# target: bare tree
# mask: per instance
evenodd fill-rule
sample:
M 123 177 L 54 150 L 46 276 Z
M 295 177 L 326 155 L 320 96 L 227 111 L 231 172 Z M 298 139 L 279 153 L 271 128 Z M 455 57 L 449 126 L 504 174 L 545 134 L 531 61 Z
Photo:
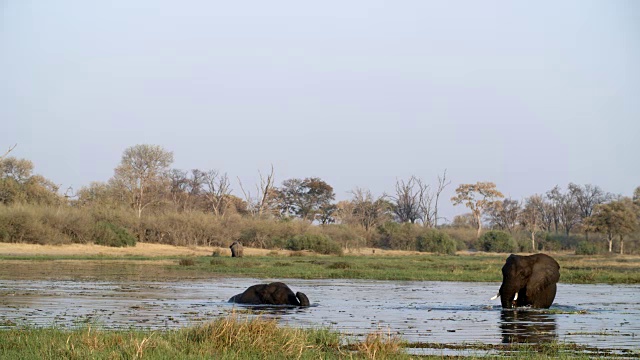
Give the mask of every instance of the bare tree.
M 266 214 L 271 208 L 272 202 L 276 195 L 276 192 L 274 186 L 274 169 L 272 164 L 271 166 L 271 170 L 269 174 L 265 176 L 259 171 L 260 180 L 260 184 L 256 184 L 256 194 L 252 195 L 250 191 L 246 190 L 243 186 L 241 181 L 238 177 L 238 181 L 242 192 L 248 205 L 248 209 L 251 214 L 255 216 L 261 217 Z
M 177 211 L 190 211 L 200 206 L 201 194 L 203 190 L 204 178 L 204 173 L 197 169 L 192 169 L 190 172 L 174 169 L 169 173 L 170 185 L 170 190 L 171 198 Z
M 519 201 L 514 200 L 510 199 L 504 199 L 502 202 L 498 201 L 493 203 L 488 212 L 493 225 L 502 230 L 505 230 L 511 233 L 515 230 L 521 206 Z
M 545 205 L 542 196 L 538 195 L 534 195 L 524 200 L 525 204 L 519 215 L 520 224 L 529 232 L 531 237 L 532 251 L 536 253 L 536 247 L 535 234 L 540 229 L 540 225 L 543 221 L 544 205 Z
M 430 185 L 424 184 L 419 177 L 416 181 L 418 196 L 418 202 L 419 210 L 418 212 L 421 217 L 421 221 L 424 226 L 430 228 L 434 227 L 437 222 L 437 204 L 434 210 L 434 205 L 433 205 L 436 194 L 431 193 L 429 186 Z
M 166 193 L 168 186 L 168 168 L 173 161 L 173 153 L 166 151 L 160 146 L 143 144 L 130 147 L 124 151 L 120 165 L 115 170 L 114 179 L 116 183 L 123 187 L 129 195 L 131 199 L 131 204 L 136 211 L 139 218 L 146 207 L 159 202 Z
M 386 196 L 374 197 L 369 189 L 356 188 L 350 192 L 353 196 L 350 202 L 341 202 L 339 205 L 342 219 L 349 223 L 359 224 L 368 232 L 385 221 L 390 218 L 389 211 L 391 204 L 386 200 Z
M 411 176 L 408 181 L 400 180 L 396 180 L 395 191 L 395 195 L 389 197 L 394 201 L 394 206 L 393 210 L 399 222 L 403 223 L 406 222 L 415 223 L 417 220 L 422 218 L 421 207 L 421 195 L 424 196 L 428 190 L 428 186 L 423 185 L 420 179 L 416 178 L 415 176 Z
M 17 144 L 15 144 L 11 147 L 9 147 L 7 151 L 1 156 L 0 157 L 0 161 L 6 157 L 12 150 L 16 148 Z
M 451 181 L 446 181 L 446 169 L 445 169 L 442 177 L 438 176 L 438 186 L 436 190 L 435 197 L 435 203 L 433 211 L 433 223 L 434 227 L 437 227 L 439 218 L 438 215 L 438 204 L 440 196 L 442 192 L 447 186 L 451 184 Z
M 575 197 L 570 194 L 572 193 L 562 193 L 559 186 L 555 186 L 552 190 L 548 191 L 546 195 L 551 202 L 551 210 L 556 233 L 558 232 L 558 228 L 560 227 L 564 228 L 565 235 L 568 236 L 573 227 L 580 222 L 580 216 L 578 206 L 576 202 Z
M 542 197 L 542 203 L 540 211 L 541 211 L 541 219 L 540 226 L 541 230 L 543 230 L 547 232 L 551 232 L 553 228 L 553 209 L 552 204 L 546 201 Z
M 549 190 L 546 194 L 546 198 L 550 200 L 549 215 L 552 219 L 554 230 L 556 234 L 558 233 L 561 221 L 560 220 L 560 216 L 562 204 L 563 195 L 561 192 L 560 188 L 557 184 L 553 189 Z
M 605 193 L 600 187 L 589 184 L 582 186 L 573 183 L 568 184 L 568 192 L 574 199 L 578 209 L 581 221 L 591 216 L 596 205 L 604 203 L 613 197 L 609 194 Z M 584 226 L 586 240 L 588 240 L 589 226 Z
M 232 204 L 230 181 L 226 173 L 221 175 L 217 170 L 211 170 L 203 174 L 206 187 L 206 190 L 204 191 L 204 195 L 207 200 L 208 206 L 214 214 L 216 216 L 224 216 L 227 210 Z

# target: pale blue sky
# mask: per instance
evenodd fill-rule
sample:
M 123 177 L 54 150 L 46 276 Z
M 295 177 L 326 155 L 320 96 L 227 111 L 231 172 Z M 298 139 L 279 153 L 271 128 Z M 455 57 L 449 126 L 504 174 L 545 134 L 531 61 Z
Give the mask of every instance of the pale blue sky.
M 437 176 L 446 168 L 452 183 L 445 193 L 441 212 L 450 219 L 467 209 L 452 207 L 449 200 L 458 184 L 491 181 L 515 200 L 571 182 L 597 185 L 610 192 L 629 196 L 640 183 L 640 1 L 370 1 L 260 1 L 58 0 L 54 1 L 0 0 L 0 151 L 17 142 L 13 155 L 33 161 L 39 173 L 66 188 L 110 179 L 126 147 L 144 143 L 161 145 L 175 154 L 174 168 L 218 169 L 248 184 L 257 182 L 257 170 L 267 171 L 273 163 L 278 184 L 288 178 L 320 177 L 334 187 L 338 199 L 348 199 L 348 191 L 356 187 L 370 188 L 375 194 L 393 191 L 395 180 L 414 174 L 435 185 Z M 234 181 L 235 195 L 241 195 Z

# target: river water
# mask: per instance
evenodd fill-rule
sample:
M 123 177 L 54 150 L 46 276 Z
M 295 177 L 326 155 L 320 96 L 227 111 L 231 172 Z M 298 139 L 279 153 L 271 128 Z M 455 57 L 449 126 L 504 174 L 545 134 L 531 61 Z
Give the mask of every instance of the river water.
M 558 293 L 551 310 L 530 310 L 502 311 L 498 300 L 489 300 L 498 290 L 500 283 L 344 280 L 286 280 L 292 290 L 305 292 L 313 305 L 308 308 L 269 307 L 265 308 L 229 304 L 227 300 L 251 285 L 270 281 L 247 278 L 217 278 L 204 280 L 161 281 L 0 280 L 0 328 L 24 325 L 46 326 L 53 325 L 69 327 L 90 323 L 109 328 L 137 328 L 162 329 L 182 327 L 224 316 L 240 309 L 278 319 L 281 323 L 298 327 L 329 327 L 357 338 L 374 331 L 399 336 L 412 343 L 468 344 L 536 343 L 554 341 L 569 342 L 596 348 L 638 351 L 640 347 L 640 285 L 580 285 L 558 284 Z

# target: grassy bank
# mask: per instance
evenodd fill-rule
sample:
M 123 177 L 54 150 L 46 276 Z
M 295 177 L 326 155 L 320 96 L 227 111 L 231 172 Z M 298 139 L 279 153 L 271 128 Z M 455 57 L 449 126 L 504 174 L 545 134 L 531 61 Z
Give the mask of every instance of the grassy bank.
M 405 280 L 443 281 L 501 281 L 501 268 L 508 254 L 462 253 L 455 255 L 439 255 L 411 252 L 387 252 L 379 250 L 343 256 L 321 255 L 305 252 L 268 251 L 261 249 L 247 249 L 244 253 L 253 254 L 242 258 L 232 258 L 220 250 L 220 256 L 203 256 L 212 253 L 212 248 L 163 247 L 158 245 L 146 246 L 141 244 L 120 254 L 107 247 L 90 246 L 85 248 L 75 245 L 70 249 L 63 246 L 52 250 L 46 247 L 25 250 L 19 246 L 0 248 L 0 278 L 39 278 L 43 276 L 90 277 L 108 276 L 112 273 L 116 276 L 125 277 L 130 274 L 139 278 L 152 275 L 151 281 L 178 278 L 205 278 L 213 276 L 270 278 L 337 279 Z M 635 284 L 640 283 L 640 256 L 579 256 L 571 254 L 551 254 L 561 265 L 561 283 L 588 283 Z
M 184 267 L 226 275 L 277 278 L 303 278 L 308 279 L 329 278 L 388 280 L 455 281 L 489 282 L 502 280 L 501 268 L 507 255 L 485 255 L 461 255 L 453 256 L 435 255 L 373 256 L 332 256 L 248 257 L 240 259 L 207 257 L 194 259 L 193 265 Z M 624 283 L 631 284 L 640 283 L 640 258 L 628 259 L 579 257 L 574 255 L 555 256 L 561 266 L 561 283 Z
M 154 331 L 140 330 L 100 330 L 89 326 L 78 329 L 30 328 L 4 330 L 0 339 L 0 358 L 7 359 L 224 359 L 410 359 L 418 356 L 408 354 L 407 347 L 429 349 L 435 354 L 448 347 L 441 344 L 407 344 L 398 339 L 378 332 L 369 334 L 364 340 L 358 341 L 343 334 L 326 329 L 300 329 L 278 326 L 276 321 L 259 318 L 250 319 L 232 315 L 206 324 L 175 330 Z M 527 359 L 543 359 L 551 357 L 565 359 L 582 359 L 613 355 L 569 344 L 554 343 L 537 345 L 493 345 L 481 344 L 459 345 L 447 349 L 460 351 L 465 350 L 474 355 L 467 358 L 502 358 L 506 355 Z M 433 355 L 420 358 L 442 358 L 442 355 Z

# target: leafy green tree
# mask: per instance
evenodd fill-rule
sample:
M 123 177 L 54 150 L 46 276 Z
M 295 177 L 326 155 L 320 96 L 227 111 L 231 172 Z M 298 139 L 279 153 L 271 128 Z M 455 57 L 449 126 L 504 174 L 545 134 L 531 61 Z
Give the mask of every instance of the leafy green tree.
M 465 204 L 471 211 L 476 221 L 477 227 L 477 232 L 476 237 L 479 238 L 482 228 L 482 217 L 484 212 L 494 207 L 498 198 L 503 198 L 504 196 L 501 192 L 496 189 L 496 185 L 491 182 L 478 182 L 475 184 L 460 184 L 456 190 L 457 195 L 451 198 L 454 205 Z
M 119 166 L 115 168 L 112 185 L 121 187 L 129 197 L 131 204 L 140 219 L 144 209 L 151 205 L 159 203 L 167 193 L 169 188 L 169 179 L 168 175 L 170 166 L 173 162 L 173 153 L 165 150 L 161 146 L 142 144 L 127 148 L 124 152 Z
M 429 229 L 416 237 L 416 250 L 422 252 L 431 252 L 445 254 L 455 254 L 456 248 L 456 242 L 448 236 L 450 235 L 435 229 Z
M 337 210 L 337 205 L 330 203 L 325 203 L 320 205 L 316 219 L 323 225 L 335 223 L 336 220 L 334 216 Z
M 620 253 L 624 253 L 624 245 L 623 240 L 625 236 L 635 231 L 638 227 L 638 223 L 637 210 L 631 199 L 625 198 L 603 204 L 596 205 L 592 215 L 584 221 L 590 230 L 605 234 L 608 242 L 608 249 L 611 254 L 614 237 L 618 236 L 620 240 Z
M 290 179 L 283 181 L 282 187 L 278 191 L 279 206 L 282 215 L 286 217 L 293 215 L 297 216 L 305 220 L 312 221 L 317 220 L 325 222 L 329 220 L 326 215 L 333 212 L 331 206 L 331 202 L 335 197 L 332 187 L 319 178 L 308 178 L 304 179 Z M 323 214 L 325 215 L 323 220 Z
M 15 203 L 25 203 L 47 205 L 59 204 L 62 200 L 58 192 L 59 188 L 56 184 L 40 175 L 33 174 L 34 165 L 30 160 L 22 159 L 18 159 L 14 157 L 7 157 L 0 160 L 0 203 L 8 204 Z

